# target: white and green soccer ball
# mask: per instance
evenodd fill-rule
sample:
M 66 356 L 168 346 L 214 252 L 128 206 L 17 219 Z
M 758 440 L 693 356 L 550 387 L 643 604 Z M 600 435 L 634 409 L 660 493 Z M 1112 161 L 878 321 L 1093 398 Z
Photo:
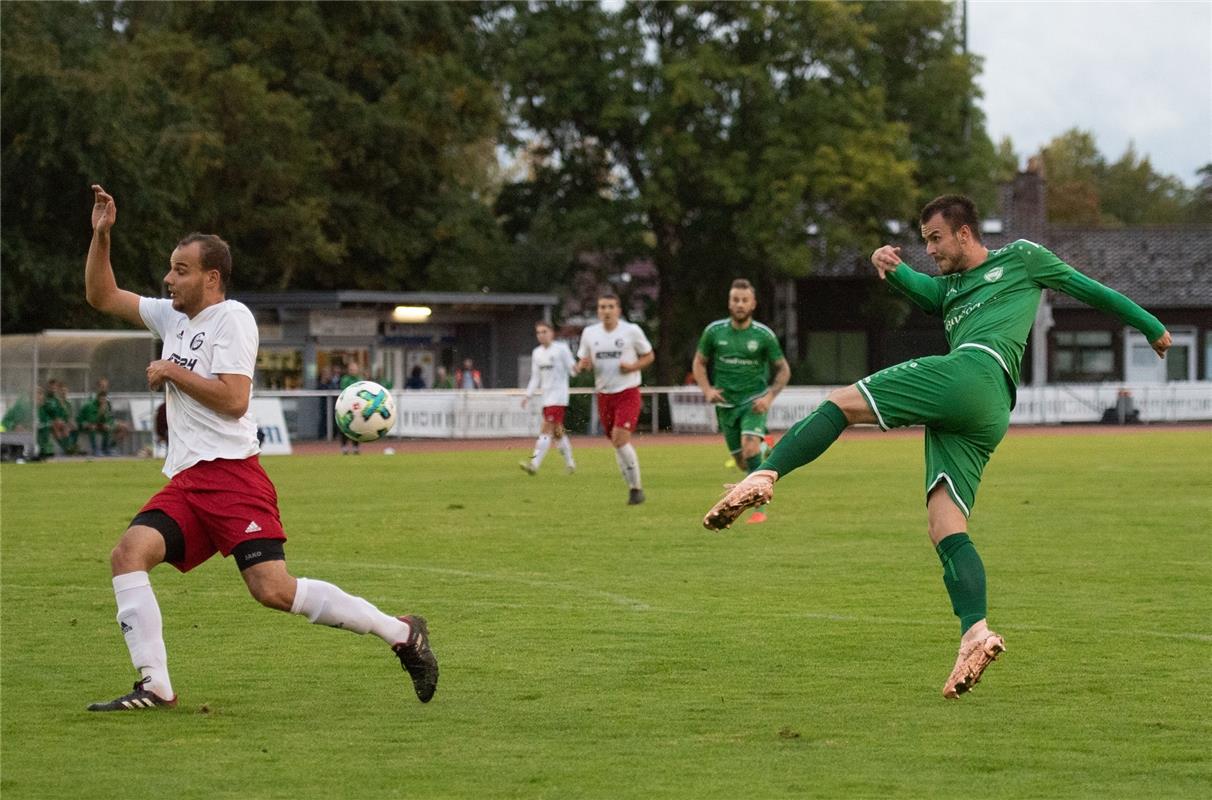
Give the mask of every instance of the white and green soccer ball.
M 396 421 L 396 412 L 394 400 L 390 392 L 379 384 L 371 381 L 358 381 L 343 389 L 335 402 L 335 422 L 340 431 L 351 440 L 364 443 L 375 441 L 388 433 Z

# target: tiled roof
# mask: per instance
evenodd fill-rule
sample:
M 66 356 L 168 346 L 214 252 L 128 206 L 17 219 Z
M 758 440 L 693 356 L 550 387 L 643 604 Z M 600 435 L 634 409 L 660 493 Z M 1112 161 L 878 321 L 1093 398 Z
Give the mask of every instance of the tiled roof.
M 1040 244 L 1086 275 L 1124 294 L 1147 308 L 1212 308 L 1212 226 L 1139 227 L 1116 229 L 1053 227 Z M 868 255 L 851 254 L 820 265 L 813 271 L 812 278 L 843 278 L 875 276 Z M 902 259 L 916 269 L 933 274 L 936 269 L 919 241 L 903 245 Z M 1011 234 L 985 234 L 984 243 L 992 249 L 1019 238 Z M 1082 303 L 1057 293 L 1053 301 L 1060 306 L 1076 306 Z

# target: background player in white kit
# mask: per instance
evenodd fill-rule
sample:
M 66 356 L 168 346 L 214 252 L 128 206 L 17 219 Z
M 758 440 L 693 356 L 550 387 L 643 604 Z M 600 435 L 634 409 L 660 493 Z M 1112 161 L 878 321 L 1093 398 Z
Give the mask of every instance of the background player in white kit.
M 251 595 L 263 605 L 307 617 L 310 622 L 379 636 L 390 646 L 411 678 L 418 698 L 426 703 L 437 689 L 438 665 L 429 647 L 426 621 L 420 616 L 394 617 L 324 581 L 292 577 L 286 569 L 282 528 L 274 486 L 259 464 L 255 422 L 249 412 L 259 337 L 255 321 L 245 305 L 224 298 L 231 273 L 231 251 L 219 236 L 189 233 L 174 249 L 164 281 L 171 300 L 142 297 L 117 287 L 110 259 L 110 231 L 117 217 L 114 199 L 94 184 L 93 235 L 85 265 L 86 298 L 94 308 L 150 329 L 163 341 L 162 358 L 147 366 L 149 387 L 165 391 L 170 441 L 164 471 L 171 481 L 142 507 L 110 553 L 118 621 L 135 668 L 142 674 L 133 691 L 114 700 L 90 704 L 89 711 L 124 711 L 176 706 L 177 700 L 169 676 L 160 609 L 149 580 L 150 569 L 165 561 L 185 573 L 217 553 L 232 556 Z
M 571 445 L 564 427 L 564 421 L 569 399 L 569 378 L 577 372 L 576 360 L 566 344 L 554 340 L 554 330 L 548 322 L 540 321 L 535 323 L 535 332 L 539 345 L 532 351 L 530 379 L 521 406 L 526 407 L 531 396 L 538 392 L 542 395 L 542 424 L 532 457 L 520 463 L 521 468 L 532 476 L 536 474 L 553 440 L 565 461 L 566 471 L 570 474 L 576 470 Z
M 593 367 L 595 374 L 595 386 L 599 415 L 605 434 L 612 440 L 620 470 L 629 488 L 628 505 L 644 503 L 638 457 L 630 439 L 639 417 L 642 401 L 639 389 L 642 370 L 653 363 L 655 356 L 652 346 L 639 326 L 622 319 L 618 295 L 606 293 L 598 297 L 597 312 L 600 322 L 583 330 L 578 351 L 578 369 Z

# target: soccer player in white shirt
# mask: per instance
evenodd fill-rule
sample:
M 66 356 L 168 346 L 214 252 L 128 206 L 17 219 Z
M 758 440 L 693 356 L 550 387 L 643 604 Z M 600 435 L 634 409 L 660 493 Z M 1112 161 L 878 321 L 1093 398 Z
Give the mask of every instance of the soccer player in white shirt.
M 640 327 L 621 318 L 620 299 L 612 293 L 604 293 L 598 297 L 597 312 L 600 322 L 583 330 L 578 351 L 578 369 L 593 367 L 595 374 L 595 387 L 600 419 L 605 433 L 611 440 L 616 450 L 616 460 L 629 489 L 628 505 L 636 505 L 644 502 L 638 457 L 630 439 L 639 417 L 642 401 L 639 389 L 642 370 L 654 362 L 655 355 L 652 347 Z
M 530 379 L 521 406 L 526 407 L 531 396 L 538 392 L 542 395 L 542 424 L 532 457 L 520 463 L 521 468 L 532 476 L 536 474 L 553 440 L 564 458 L 567 472 L 571 474 L 576 470 L 571 445 L 564 427 L 565 414 L 569 401 L 569 378 L 577 372 L 576 360 L 566 344 L 554 341 L 554 330 L 548 322 L 540 321 L 535 324 L 535 332 L 539 345 L 532 351 Z
M 410 676 L 418 699 L 427 703 L 436 689 L 439 667 L 428 643 L 427 622 L 420 616 L 390 617 L 365 600 L 324 581 L 290 576 L 285 564 L 284 541 L 275 488 L 259 464 L 255 422 L 249 412 L 258 341 L 257 326 L 247 306 L 224 298 L 232 270 L 229 246 L 216 235 L 188 234 L 174 249 L 164 281 L 171 300 L 142 297 L 117 287 L 110 259 L 110 233 L 116 219 L 116 203 L 100 186 L 94 184 L 93 235 L 85 265 L 86 298 L 95 309 L 150 328 L 163 342 L 162 357 L 146 368 L 150 388 L 165 391 L 170 437 L 164 471 L 171 481 L 142 507 L 110 554 L 119 621 L 134 667 L 142 674 L 133 691 L 112 701 L 90 704 L 90 711 L 124 711 L 176 706 L 177 700 L 169 676 L 161 613 L 147 573 L 162 562 L 186 572 L 218 553 L 233 556 L 251 595 L 267 607 L 305 616 L 310 622 L 379 636 L 390 646 Z

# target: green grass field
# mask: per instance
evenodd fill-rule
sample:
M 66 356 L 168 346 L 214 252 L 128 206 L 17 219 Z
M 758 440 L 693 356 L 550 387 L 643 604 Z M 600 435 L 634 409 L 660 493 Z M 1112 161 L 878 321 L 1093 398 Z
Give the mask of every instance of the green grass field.
M 384 644 L 261 608 L 248 597 L 231 561 L 214 559 L 187 576 L 163 566 L 153 573 L 180 707 L 176 711 L 99 715 L 83 706 L 127 691 L 135 676 L 115 621 L 108 551 L 140 504 L 162 484 L 158 463 L 124 461 L 2 467 L 2 724 L 0 788 L 4 798 L 774 798 L 1142 798 L 1212 796 L 1212 435 L 1205 431 L 1143 431 L 1116 435 L 1009 435 L 988 469 L 971 528 L 989 573 L 991 618 L 1009 649 L 973 693 L 955 702 L 940 698 L 959 635 L 935 556 L 924 534 L 920 438 L 846 438 L 817 463 L 781 481 L 768 524 L 708 535 L 698 522 L 726 479 L 723 445 L 638 443 L 650 502 L 630 508 L 609 448 L 580 447 L 578 474 L 563 476 L 556 452 L 536 479 L 518 471 L 519 449 L 344 458 L 334 455 L 265 459 L 280 494 L 294 573 L 329 580 L 393 613 L 426 614 L 443 673 L 436 699 L 423 707 Z

